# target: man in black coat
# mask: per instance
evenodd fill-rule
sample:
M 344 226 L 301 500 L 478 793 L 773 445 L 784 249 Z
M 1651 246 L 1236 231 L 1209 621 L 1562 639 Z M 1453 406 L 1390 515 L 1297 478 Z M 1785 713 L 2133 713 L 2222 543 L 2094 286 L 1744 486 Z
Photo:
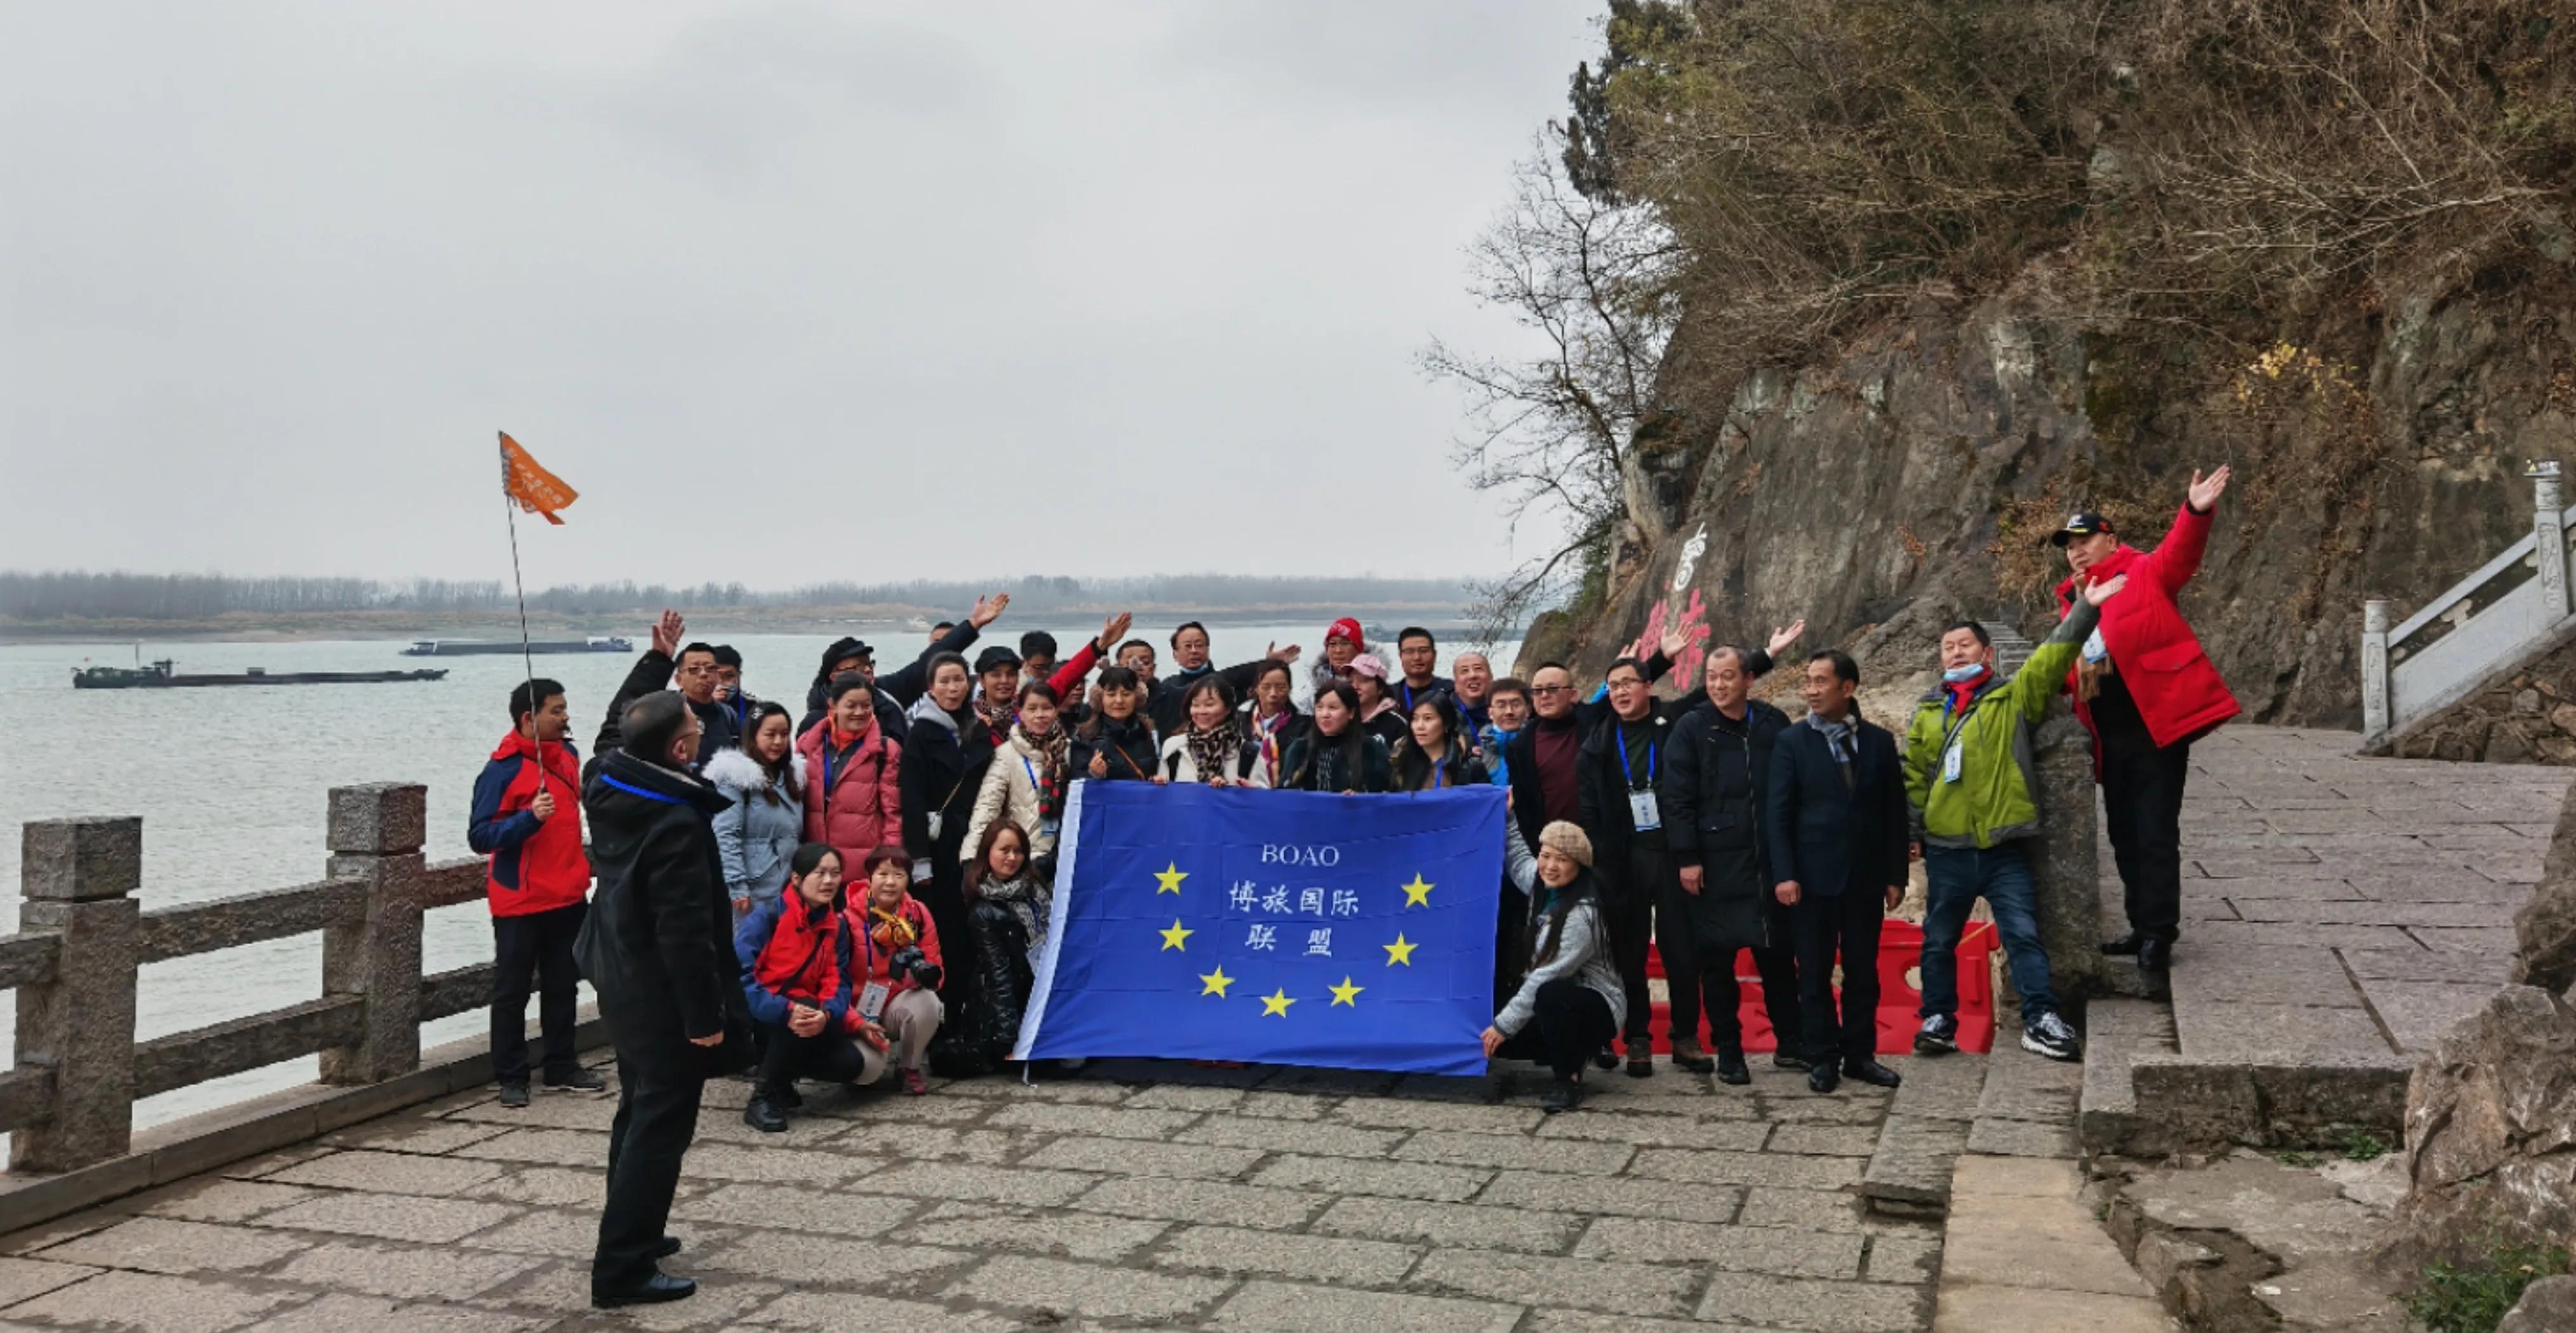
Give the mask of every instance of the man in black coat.
M 1736 960 L 1739 950 L 1750 949 L 1762 981 L 1764 1008 L 1778 1038 L 1774 1065 L 1797 1071 L 1808 1070 L 1789 912 L 1774 902 L 1762 823 L 1775 739 L 1791 725 L 1780 709 L 1750 697 L 1751 683 L 1772 666 L 1771 653 L 1722 644 L 1708 651 L 1704 675 L 1708 702 L 1686 713 L 1673 727 L 1658 789 L 1681 898 L 1668 913 L 1687 922 L 1700 998 L 1706 1003 L 1720 1081 L 1741 1086 L 1751 1080 L 1744 1059 Z M 1786 649 L 1804 622 L 1774 635 L 1773 650 Z M 1681 1032 L 1680 985 L 1675 984 L 1675 1030 Z M 1666 955 L 1668 978 L 1677 961 Z
M 1283 650 L 1272 644 L 1264 658 L 1221 669 L 1211 666 L 1209 633 L 1199 621 L 1187 621 L 1175 629 L 1170 638 L 1176 670 L 1168 677 L 1153 678 L 1150 645 L 1146 645 L 1146 665 L 1138 674 L 1150 680 L 1145 710 L 1162 737 L 1183 734 L 1189 729 L 1186 698 L 1189 688 L 1202 678 L 1213 674 L 1224 682 L 1237 705 L 1247 698 L 1265 662 L 1274 659 L 1293 663 L 1301 653 L 1295 644 Z M 1126 645 L 1121 644 L 1121 665 L 1127 665 Z
M 1902 763 L 1894 739 L 1886 730 L 1861 719 L 1854 708 L 1860 670 L 1848 654 L 1831 649 L 1811 657 L 1801 686 L 1810 714 L 1775 740 L 1767 791 L 1766 824 L 1777 900 L 1790 908 L 1811 1059 L 1809 1087 L 1819 1094 L 1833 1091 L 1843 1075 L 1888 1088 L 1898 1085 L 1899 1076 L 1875 1060 L 1879 936 L 1884 914 L 1902 900 L 1908 879 L 1910 821 Z M 1832 968 L 1838 951 L 1845 967 L 1839 1021 L 1832 991 Z
M 981 630 L 1005 612 L 1010 600 L 1008 592 L 998 592 L 978 599 L 966 620 L 933 633 L 933 642 L 911 664 L 881 676 L 876 672 L 873 649 L 862 640 L 846 636 L 825 648 L 817 674 L 809 687 L 806 712 L 797 725 L 798 735 L 809 730 L 822 719 L 828 707 L 830 680 L 845 671 L 856 671 L 871 680 L 873 706 L 879 729 L 891 739 L 906 735 L 906 713 L 926 690 L 931 659 L 944 652 L 962 655 L 979 639 Z
M 1503 749 L 1510 777 L 1511 811 L 1530 847 L 1539 847 L 1539 833 L 1548 822 L 1580 820 L 1579 754 L 1583 744 L 1614 710 L 1606 694 L 1579 701 L 1570 668 L 1559 661 L 1540 665 L 1529 678 L 1533 717 Z M 1640 663 L 1645 681 L 1650 685 L 1670 670 L 1672 654 L 1680 652 L 1688 641 L 1678 634 L 1665 637 L 1655 654 Z
M 738 719 L 728 702 L 718 698 L 718 655 L 715 646 L 699 642 L 680 647 L 686 623 L 677 611 L 664 610 L 651 632 L 651 647 L 637 661 L 613 697 L 595 742 L 587 776 L 624 744 L 622 721 L 630 704 L 669 689 L 677 677 L 678 692 L 697 719 L 702 735 L 701 757 L 739 745 Z
M 690 773 L 703 736 L 699 717 L 677 694 L 657 690 L 630 704 L 619 721 L 627 746 L 596 765 L 584 791 L 598 882 L 591 913 L 577 942 L 583 973 L 595 988 L 616 1052 L 620 1099 L 609 1140 L 607 1190 L 592 1267 L 592 1302 L 600 1308 L 676 1300 L 694 1293 L 695 1282 L 662 1274 L 657 1261 L 679 1249 L 665 1228 L 706 1079 L 748 1063 L 749 1016 L 730 942 L 733 917 L 710 818 L 729 801 Z

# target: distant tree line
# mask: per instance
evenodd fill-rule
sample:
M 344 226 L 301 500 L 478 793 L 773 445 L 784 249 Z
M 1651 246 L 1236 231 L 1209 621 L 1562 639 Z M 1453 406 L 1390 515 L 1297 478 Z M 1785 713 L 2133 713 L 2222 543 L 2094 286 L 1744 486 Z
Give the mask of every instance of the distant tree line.
M 831 582 L 781 591 L 755 591 L 738 582 L 687 587 L 623 582 L 551 587 L 528 595 L 529 610 L 571 616 L 648 612 L 661 609 L 837 607 L 859 605 L 961 611 L 995 588 L 1011 591 L 1016 611 L 1041 613 L 1102 605 L 1187 607 L 1208 610 L 1286 605 L 1462 604 L 1469 599 L 1463 580 L 1288 577 L 1197 574 L 1092 580 L 1046 575 L 981 581 Z M 236 578 L 214 574 L 180 575 L 74 571 L 0 572 L 0 617 L 31 621 L 72 618 L 177 621 L 223 616 L 369 612 L 466 613 L 506 611 L 515 606 L 509 586 L 498 581 L 409 580 L 387 581 L 350 578 Z

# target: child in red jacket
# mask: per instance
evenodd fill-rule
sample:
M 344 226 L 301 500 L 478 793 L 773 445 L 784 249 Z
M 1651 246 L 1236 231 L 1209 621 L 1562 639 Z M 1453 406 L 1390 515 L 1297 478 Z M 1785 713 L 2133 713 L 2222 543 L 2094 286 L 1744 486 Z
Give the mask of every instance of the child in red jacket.
M 905 1093 L 917 1096 L 929 1090 L 921 1067 L 923 1054 L 945 1017 L 937 989 L 943 973 L 940 942 L 928 908 L 910 896 L 911 859 L 903 847 L 883 846 L 870 853 L 865 862 L 867 877 L 863 893 L 845 895 L 851 965 L 848 969 L 851 997 L 846 1026 L 878 1050 L 886 1050 L 900 1071 Z
M 564 686 L 540 677 L 513 688 L 509 702 L 515 731 L 502 739 L 474 785 L 468 831 L 469 847 L 487 856 L 487 891 L 497 945 L 489 1036 L 502 1106 L 523 1108 L 530 1100 L 525 1008 L 532 989 L 539 989 L 545 1085 L 550 1089 L 601 1091 L 605 1080 L 578 1064 L 574 1046 L 578 975 L 573 945 L 586 917 L 591 873 L 581 832 L 579 758 L 567 741 L 569 715 Z

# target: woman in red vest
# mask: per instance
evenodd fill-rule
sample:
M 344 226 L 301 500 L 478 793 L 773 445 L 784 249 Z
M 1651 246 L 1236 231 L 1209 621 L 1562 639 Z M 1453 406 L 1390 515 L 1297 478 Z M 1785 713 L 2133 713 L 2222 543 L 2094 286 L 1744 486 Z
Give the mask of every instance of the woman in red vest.
M 2179 924 L 2180 868 L 2179 822 L 2192 742 L 2238 714 L 2239 706 L 2178 608 L 2177 599 L 2203 559 L 2215 505 L 2226 488 L 2231 469 L 2223 466 L 2205 478 L 2196 469 L 2183 507 L 2163 542 L 2149 553 L 2121 543 L 2107 520 L 2092 512 L 2077 512 L 2051 540 L 2066 553 L 2073 573 L 2056 588 L 2062 616 L 2072 607 L 2080 586 L 2131 574 L 2125 594 L 2104 604 L 2099 625 L 2080 653 L 2069 682 L 2077 714 L 2092 735 L 2111 842 L 2124 887 L 2130 933 L 2102 946 L 2108 954 L 2135 954 L 2146 972 L 2167 971 Z

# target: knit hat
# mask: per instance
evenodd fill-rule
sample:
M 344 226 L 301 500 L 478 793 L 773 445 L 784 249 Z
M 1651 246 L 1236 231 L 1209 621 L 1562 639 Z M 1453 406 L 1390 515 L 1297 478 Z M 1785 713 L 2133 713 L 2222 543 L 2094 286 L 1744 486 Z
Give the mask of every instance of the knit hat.
M 1541 831 L 1540 840 L 1542 848 L 1553 849 L 1587 868 L 1592 867 L 1594 860 L 1593 850 L 1587 834 L 1579 825 L 1569 821 L 1559 820 L 1548 823 Z
M 1362 653 L 1353 659 L 1348 668 L 1348 673 L 1355 677 L 1368 677 L 1383 681 L 1388 678 L 1388 670 L 1384 662 L 1374 654 Z
M 1345 617 L 1336 620 L 1329 626 L 1325 637 L 1327 642 L 1337 638 L 1346 639 L 1356 649 L 1365 651 L 1366 644 L 1361 623 L 1355 618 Z

